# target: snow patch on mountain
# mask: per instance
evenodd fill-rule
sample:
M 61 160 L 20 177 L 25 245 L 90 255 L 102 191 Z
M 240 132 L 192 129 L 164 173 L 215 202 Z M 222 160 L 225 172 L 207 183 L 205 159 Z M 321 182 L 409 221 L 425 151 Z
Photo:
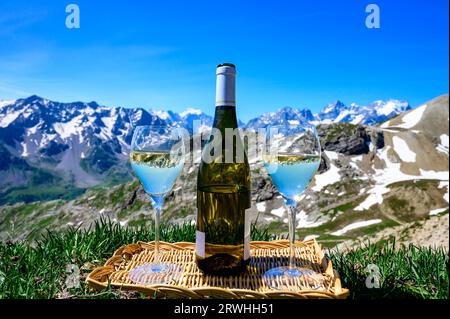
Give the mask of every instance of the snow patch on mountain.
M 443 146 L 442 144 L 438 144 L 436 147 L 436 150 L 439 152 L 444 154 L 448 156 L 449 155 L 449 151 L 448 147 Z
M 256 207 L 259 213 L 260 212 L 265 212 L 266 208 L 266 203 L 264 202 L 258 202 L 256 205 Z
M 280 207 L 276 209 L 272 209 L 271 211 L 271 215 L 272 214 L 280 218 L 281 218 L 286 210 L 283 206 Z
M 423 105 L 411 111 L 403 116 L 402 119 L 403 123 L 399 125 L 398 126 L 398 127 L 406 129 L 410 129 L 417 125 L 420 121 L 427 106 L 426 104 Z
M 362 211 L 367 210 L 374 205 L 383 203 L 383 195 L 390 191 L 388 185 L 398 182 L 403 181 L 422 179 L 427 179 L 448 180 L 448 171 L 439 171 L 441 172 L 419 169 L 420 175 L 409 175 L 402 172 L 400 168 L 401 163 L 392 162 L 389 157 L 388 153 L 392 146 L 388 145 L 377 152 L 378 157 L 383 160 L 386 166 L 384 169 L 374 169 L 376 173 L 372 176 L 376 183 L 367 193 L 369 193 L 365 200 L 358 205 L 354 210 L 357 211 Z
M 326 151 L 323 153 L 325 153 L 327 157 L 331 160 L 338 160 L 338 153 L 333 151 Z
M 313 235 L 308 235 L 304 237 L 303 241 L 306 241 L 316 239 L 320 237 L 320 235 L 312 234 Z
M 314 178 L 315 184 L 311 189 L 318 192 L 322 190 L 325 186 L 333 184 L 337 182 L 341 179 L 341 177 L 339 173 L 339 170 L 334 164 L 330 163 L 330 168 L 325 172 L 321 174 L 316 174 Z
M 379 115 L 383 115 L 387 116 L 393 113 L 395 113 L 398 108 L 399 105 L 406 107 L 407 105 L 403 102 L 401 102 L 397 100 L 390 100 L 385 103 L 382 101 L 378 101 L 377 105 L 380 107 L 376 108 L 376 113 Z
M 430 211 L 429 214 L 430 216 L 437 215 L 440 213 L 445 211 L 448 210 L 448 207 L 444 208 L 440 208 L 436 209 Z
M 364 119 L 364 115 L 362 114 L 358 114 L 360 115 L 356 115 L 352 120 L 350 123 L 353 124 L 357 124 L 361 123 Z
M 0 117 L 0 127 L 4 127 L 5 128 L 7 127 L 13 122 L 17 119 L 22 112 L 22 110 L 18 110 L 10 113 L 9 112 L 4 115 L 5 116 Z
M 111 133 L 117 120 L 117 115 L 111 115 L 113 116 L 103 117 L 101 119 L 105 126 L 107 131 Z
M 345 118 L 346 117 L 350 114 L 350 111 L 346 110 L 345 110 L 340 113 L 339 114 L 334 120 L 333 122 L 335 122 L 335 123 L 343 121 Z
M 21 145 L 23 150 L 21 156 L 23 157 L 27 157 L 29 154 L 27 148 L 27 144 L 28 143 L 25 142 L 21 143 Z
M 444 180 L 448 180 L 449 178 L 449 172 L 447 171 L 439 171 L 429 170 L 419 169 L 420 175 L 415 177 L 419 177 L 416 179 L 429 179 Z
M 61 138 L 66 139 L 72 136 L 72 135 L 76 135 L 80 133 L 81 124 L 83 123 L 83 115 L 78 115 L 80 116 L 75 117 L 71 120 L 65 123 L 60 122 L 53 124 L 54 129 Z
M 2 108 L 2 107 L 14 104 L 17 101 L 15 100 L 0 100 L 0 108 Z
M 309 216 L 308 215 L 305 211 L 301 210 L 297 215 L 296 213 L 296 220 L 298 221 L 296 227 L 297 229 L 308 228 L 317 227 L 323 224 L 326 221 L 308 221 Z
M 339 230 L 331 233 L 331 235 L 337 236 L 341 236 L 348 232 L 348 231 L 367 226 L 379 223 L 383 220 L 380 219 L 374 219 L 370 220 L 357 222 L 350 224 Z
M 413 163 L 416 161 L 416 153 L 412 151 L 411 150 L 408 145 L 406 141 L 397 136 L 394 136 L 392 140 L 395 152 L 399 155 L 400 159 L 404 162 L 408 162 Z
M 189 108 L 179 114 L 182 118 L 183 118 L 189 115 L 200 115 L 204 113 L 199 109 L 191 108 Z
M 170 118 L 170 114 L 168 112 L 160 110 L 156 110 L 152 111 L 152 113 L 153 114 L 163 120 L 169 120 Z
M 449 135 L 445 134 L 444 134 L 440 135 L 441 146 L 442 145 L 448 149 L 449 147 Z

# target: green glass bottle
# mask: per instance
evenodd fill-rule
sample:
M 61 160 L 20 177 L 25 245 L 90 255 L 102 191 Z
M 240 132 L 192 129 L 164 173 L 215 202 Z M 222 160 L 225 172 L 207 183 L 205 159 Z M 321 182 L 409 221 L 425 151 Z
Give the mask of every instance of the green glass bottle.
M 224 275 L 232 275 L 244 271 L 249 261 L 249 251 L 250 231 L 247 210 L 251 206 L 250 185 L 250 169 L 242 141 L 237 130 L 238 126 L 235 105 L 235 78 L 236 74 L 235 65 L 228 63 L 217 66 L 216 101 L 216 107 L 212 133 L 202 152 L 202 158 L 198 172 L 197 189 L 197 221 L 196 244 L 196 261 L 199 268 L 206 273 Z

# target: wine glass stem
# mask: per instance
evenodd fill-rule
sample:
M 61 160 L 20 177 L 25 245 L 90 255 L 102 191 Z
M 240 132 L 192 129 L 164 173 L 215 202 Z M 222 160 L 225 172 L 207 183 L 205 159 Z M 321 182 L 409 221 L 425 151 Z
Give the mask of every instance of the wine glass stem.
M 291 205 L 287 204 L 288 213 L 289 235 L 289 268 L 295 268 L 295 231 L 296 221 L 295 206 L 291 204 Z
M 155 208 L 154 212 L 155 226 L 155 235 L 154 242 L 155 246 L 154 257 L 154 263 L 159 264 L 160 262 L 160 251 L 159 242 L 160 232 L 159 228 L 161 211 L 161 208 L 158 204 Z

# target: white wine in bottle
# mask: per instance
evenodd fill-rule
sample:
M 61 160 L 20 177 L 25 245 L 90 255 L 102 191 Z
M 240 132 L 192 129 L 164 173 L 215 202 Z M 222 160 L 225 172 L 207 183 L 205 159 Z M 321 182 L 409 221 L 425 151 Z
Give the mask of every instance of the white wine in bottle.
M 246 153 L 238 151 L 243 149 L 243 144 L 239 134 L 235 134 L 230 143 L 225 141 L 230 131 L 237 131 L 237 122 L 235 102 L 235 78 L 236 74 L 235 65 L 228 63 L 224 63 L 217 66 L 216 101 L 215 116 L 212 129 L 220 132 L 221 144 L 214 140 L 214 134 L 211 135 L 203 150 L 202 160 L 199 167 L 197 185 L 197 221 L 196 244 L 196 261 L 199 268 L 206 273 L 224 275 L 232 275 L 244 271 L 249 261 L 249 240 L 250 232 L 246 210 L 251 207 L 250 186 L 250 169 Z M 213 160 L 205 161 L 205 155 L 209 157 L 212 143 L 221 147 L 219 155 L 213 156 Z M 226 156 L 227 153 L 234 156 Z

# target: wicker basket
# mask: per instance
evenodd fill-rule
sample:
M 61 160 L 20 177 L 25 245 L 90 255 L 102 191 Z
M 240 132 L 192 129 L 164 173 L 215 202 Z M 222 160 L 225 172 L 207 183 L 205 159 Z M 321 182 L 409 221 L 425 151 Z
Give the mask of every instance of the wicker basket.
M 154 254 L 154 242 L 140 242 L 119 248 L 111 258 L 107 260 L 104 266 L 96 268 L 88 275 L 86 282 L 95 289 L 104 289 L 109 285 L 114 288 L 138 291 L 153 296 L 167 298 L 320 298 L 335 298 L 342 299 L 347 297 L 349 293 L 348 289 L 342 288 L 338 274 L 332 267 L 331 263 L 325 256 L 321 248 L 315 240 L 296 242 L 296 257 L 299 263 L 320 273 L 325 277 L 324 283 L 325 289 L 315 290 L 305 282 L 290 291 L 274 291 L 265 285 L 262 275 L 265 271 L 271 268 L 288 264 L 288 240 L 266 242 L 250 242 L 251 260 L 247 272 L 238 276 L 216 276 L 204 275 L 197 267 L 195 263 L 195 244 L 188 242 L 170 243 L 160 242 L 160 258 L 162 262 L 170 262 L 179 264 L 183 269 L 183 276 L 171 285 L 152 285 L 146 286 L 133 283 L 128 277 L 128 271 L 136 266 L 153 260 Z

